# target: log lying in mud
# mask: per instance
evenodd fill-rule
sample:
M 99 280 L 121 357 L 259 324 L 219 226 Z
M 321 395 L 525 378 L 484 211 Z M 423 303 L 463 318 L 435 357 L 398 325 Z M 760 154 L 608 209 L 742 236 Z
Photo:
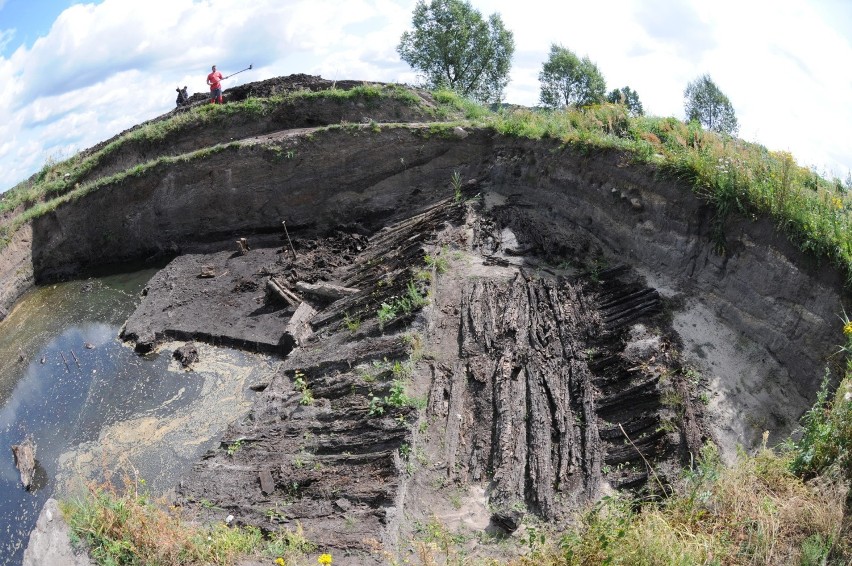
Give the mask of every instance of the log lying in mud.
M 300 303 L 295 312 L 285 327 L 285 334 L 287 341 L 295 345 L 301 345 L 312 333 L 312 329 L 309 323 L 311 319 L 315 316 L 317 312 L 315 308 L 306 302 Z
M 325 299 L 335 300 L 352 295 L 356 294 L 361 291 L 356 288 L 346 287 L 324 282 L 320 282 L 313 284 L 300 281 L 296 283 L 296 288 L 302 293 Z
M 273 277 L 270 277 L 267 283 L 267 289 L 273 294 L 292 306 L 297 307 L 302 302 L 300 298 Z
M 29 490 L 32 483 L 35 466 L 35 444 L 28 438 L 18 445 L 12 445 L 11 447 L 15 460 L 15 464 L 20 473 L 21 481 L 25 489 Z

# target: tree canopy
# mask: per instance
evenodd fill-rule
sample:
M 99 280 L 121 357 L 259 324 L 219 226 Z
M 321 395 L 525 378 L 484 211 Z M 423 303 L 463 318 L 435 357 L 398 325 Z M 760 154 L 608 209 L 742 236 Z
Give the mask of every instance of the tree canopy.
M 607 96 L 607 101 L 614 104 L 624 104 L 627 108 L 631 116 L 640 116 L 644 115 L 644 109 L 636 91 L 631 89 L 628 85 L 619 89 L 613 89 Z
M 423 76 L 427 87 L 432 88 L 446 87 L 468 97 L 484 102 L 499 102 L 507 82 L 515 46 L 512 32 L 505 28 L 499 14 L 492 14 L 487 20 L 465 0 L 432 0 L 429 4 L 424 0 L 419 0 L 413 12 L 412 22 L 413 30 L 404 32 L 397 48 L 400 57 Z
M 688 84 L 684 92 L 686 120 L 691 121 L 696 120 L 710 130 L 731 135 L 738 131 L 738 122 L 732 104 L 726 95 L 717 86 L 707 73 Z
M 552 44 L 548 59 L 543 64 L 539 77 L 541 88 L 540 100 L 543 105 L 553 108 L 565 106 L 583 106 L 603 102 L 606 87 L 604 78 L 597 66 L 587 57 L 579 58 L 571 51 L 559 45 Z

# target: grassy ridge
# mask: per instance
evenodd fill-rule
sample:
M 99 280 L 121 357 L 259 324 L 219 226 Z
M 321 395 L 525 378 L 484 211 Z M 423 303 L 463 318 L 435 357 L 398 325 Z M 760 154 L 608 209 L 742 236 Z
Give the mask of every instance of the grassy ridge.
M 724 221 L 734 211 L 749 215 L 768 214 L 801 250 L 825 257 L 844 271 L 848 284 L 852 285 L 852 230 L 850 224 L 852 201 L 840 180 L 828 181 L 808 169 L 797 165 L 789 152 L 772 152 L 760 145 L 706 131 L 697 124 L 686 124 L 674 118 L 630 117 L 623 105 L 606 104 L 587 108 L 552 112 L 519 108 L 492 111 L 447 91 L 435 91 L 436 108 L 423 108 L 439 120 L 465 119 L 469 125 L 492 128 L 503 135 L 535 139 L 552 138 L 580 151 L 618 150 L 637 163 L 650 164 L 662 174 L 683 180 L 716 207 L 714 241 L 720 253 L 725 249 Z M 5 239 L 22 224 L 65 201 L 50 202 L 69 193 L 81 194 L 104 185 L 103 179 L 79 183 L 112 153 L 127 143 L 157 144 L 184 131 L 232 117 L 249 120 L 267 116 L 283 105 L 299 100 L 361 100 L 374 104 L 390 98 L 412 106 L 423 105 L 422 99 L 410 90 L 397 86 L 366 85 L 347 90 L 299 91 L 269 98 L 253 98 L 223 105 L 203 105 L 135 129 L 90 154 L 83 153 L 61 162 L 48 162 L 37 175 L 8 191 L 0 203 L 0 214 L 23 210 L 28 212 L 21 218 L 0 227 L 0 238 Z
M 248 98 L 242 101 L 220 105 L 205 104 L 194 107 L 189 111 L 176 113 L 162 120 L 151 122 L 130 131 L 92 153 L 82 152 L 68 159 L 60 161 L 50 160 L 31 178 L 18 184 L 5 193 L 0 205 L 0 215 L 21 207 L 27 209 L 78 188 L 79 182 L 97 168 L 107 157 L 126 145 L 134 143 L 157 144 L 181 132 L 219 123 L 234 117 L 247 120 L 256 119 L 273 114 L 278 109 L 305 100 L 330 100 L 343 102 L 355 100 L 374 104 L 384 100 L 395 100 L 411 106 L 422 105 L 424 101 L 411 91 L 395 85 L 365 85 L 346 90 L 334 89 L 318 91 L 301 90 L 266 98 Z

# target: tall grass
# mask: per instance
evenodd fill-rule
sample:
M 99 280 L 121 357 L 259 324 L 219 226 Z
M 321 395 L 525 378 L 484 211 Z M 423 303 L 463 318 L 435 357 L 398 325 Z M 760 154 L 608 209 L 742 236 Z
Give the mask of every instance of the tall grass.
M 154 500 L 144 489 L 144 481 L 125 478 L 124 488 L 119 490 L 110 484 L 91 484 L 88 494 L 62 502 L 61 509 L 71 529 L 72 539 L 84 544 L 90 555 L 98 564 L 111 566 L 138 565 L 177 566 L 187 564 L 233 564 L 239 558 L 246 556 L 266 556 L 269 563 L 280 557 L 287 563 L 315 550 L 316 546 L 305 539 L 300 527 L 293 531 L 285 530 L 266 536 L 257 528 L 230 526 L 224 522 L 205 526 L 181 518 L 179 509 Z
M 769 215 L 801 250 L 829 259 L 844 271 L 848 283 L 852 285 L 852 200 L 839 181 L 831 182 L 797 164 L 790 153 L 770 151 L 760 145 L 703 130 L 697 123 L 686 124 L 674 118 L 630 117 L 623 105 L 605 104 L 586 108 L 551 111 L 519 108 L 494 111 L 465 99 L 450 91 L 440 90 L 432 93 L 436 104 L 430 111 L 440 120 L 464 118 L 471 125 L 491 128 L 504 135 L 534 139 L 554 139 L 583 152 L 617 150 L 635 162 L 650 164 L 661 174 L 682 180 L 715 206 L 714 239 L 720 252 L 724 253 L 725 222 L 734 211 L 749 215 Z M 301 99 L 361 100 L 377 102 L 383 99 L 395 99 L 411 105 L 423 104 L 423 100 L 411 91 L 396 85 L 365 84 L 348 90 L 298 91 L 266 98 L 253 98 L 227 105 L 202 105 L 191 110 L 136 129 L 89 155 L 80 155 L 61 162 L 50 162 L 32 179 L 13 188 L 0 203 L 0 214 L 21 207 L 26 208 L 74 190 L 82 178 L 97 168 L 104 158 L 124 144 L 134 142 L 159 143 L 171 136 L 200 125 L 221 121 L 225 115 L 251 119 L 267 115 L 282 105 Z
M 365 84 L 347 90 L 335 88 L 317 91 L 299 90 L 264 98 L 250 97 L 241 101 L 221 105 L 205 104 L 193 107 L 189 111 L 173 114 L 164 119 L 150 122 L 133 129 L 93 152 L 89 153 L 83 152 L 63 160 L 49 159 L 38 173 L 8 190 L 0 201 L 0 215 L 21 208 L 26 210 L 41 202 L 63 195 L 77 188 L 81 181 L 100 166 L 107 157 L 128 144 L 159 144 L 184 132 L 220 123 L 227 118 L 251 120 L 270 115 L 280 108 L 306 100 L 331 100 L 336 102 L 361 101 L 377 104 L 384 100 L 395 100 L 409 106 L 423 105 L 423 100 L 409 89 L 396 85 Z

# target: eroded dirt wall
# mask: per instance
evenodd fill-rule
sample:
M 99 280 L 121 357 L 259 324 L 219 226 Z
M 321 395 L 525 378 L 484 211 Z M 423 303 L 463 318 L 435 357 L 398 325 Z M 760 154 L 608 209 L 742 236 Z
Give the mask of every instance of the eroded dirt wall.
M 11 237 L 10 241 L 0 252 L 0 322 L 4 319 L 11 310 L 17 300 L 33 283 L 33 274 L 31 250 L 32 232 L 30 225 L 25 225 Z
M 729 219 L 725 226 L 726 250 L 718 254 L 711 233 L 712 210 L 681 183 L 664 179 L 645 168 L 632 166 L 615 154 L 570 158 L 568 151 L 547 151 L 547 144 L 501 143 L 495 147 L 488 188 L 501 197 L 495 200 L 495 214 L 526 243 L 558 260 L 567 254 L 592 257 L 601 252 L 603 262 L 624 262 L 637 268 L 670 302 L 671 313 L 690 363 L 700 372 L 711 391 L 709 405 L 717 414 L 718 431 L 729 453 L 737 442 L 753 446 L 766 429 L 778 440 L 795 427 L 802 412 L 810 406 L 839 340 L 838 315 L 841 311 L 842 280 L 835 271 L 800 252 L 766 220 L 756 222 L 739 217 Z
M 837 315 L 841 310 L 842 281 L 838 275 L 792 247 L 770 222 L 731 218 L 726 224 L 726 252 L 717 254 L 711 234 L 712 211 L 683 184 L 659 178 L 650 167 L 632 165 L 615 153 L 583 155 L 550 141 L 523 141 L 480 131 L 466 137 L 429 133 L 428 128 L 347 129 L 309 134 L 281 132 L 192 161 L 172 164 L 96 191 L 41 218 L 33 224 L 33 264 L 36 280 L 69 274 L 86 267 L 193 250 L 207 242 L 229 240 L 236 236 L 279 238 L 282 219 L 292 231 L 317 234 L 339 225 L 375 229 L 426 207 L 453 192 L 449 181 L 454 170 L 461 171 L 464 179 L 474 179 L 497 219 L 516 233 L 524 245 L 556 262 L 565 260 L 625 263 L 638 269 L 665 298 L 687 354 L 710 391 L 709 407 L 718 414 L 719 434 L 734 443 L 754 444 L 764 429 L 779 435 L 789 432 L 812 401 L 837 340 Z
M 277 143 L 275 151 L 264 145 L 251 143 L 190 162 L 159 166 L 154 170 L 89 194 L 36 220 L 33 229 L 33 261 L 37 280 L 64 275 L 90 266 L 145 258 L 158 253 L 179 253 L 202 243 L 261 233 L 281 235 L 283 220 L 294 233 L 321 233 L 339 225 L 380 227 L 397 218 L 407 216 L 453 193 L 448 184 L 453 170 L 477 158 L 482 146 L 451 137 L 430 137 L 424 131 L 398 128 L 375 133 L 368 130 L 317 132 L 313 135 L 266 137 L 264 143 Z

